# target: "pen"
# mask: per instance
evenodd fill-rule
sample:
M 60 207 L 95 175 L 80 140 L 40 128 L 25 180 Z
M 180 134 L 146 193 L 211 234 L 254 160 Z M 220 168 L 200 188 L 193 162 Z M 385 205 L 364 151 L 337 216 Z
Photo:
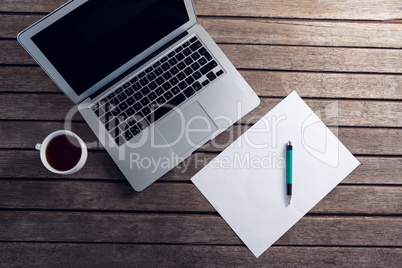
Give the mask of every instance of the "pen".
M 291 143 L 291 141 L 289 141 L 286 151 L 286 177 L 287 191 L 288 205 L 292 204 L 291 203 L 292 193 L 292 176 L 293 156 L 293 147 Z

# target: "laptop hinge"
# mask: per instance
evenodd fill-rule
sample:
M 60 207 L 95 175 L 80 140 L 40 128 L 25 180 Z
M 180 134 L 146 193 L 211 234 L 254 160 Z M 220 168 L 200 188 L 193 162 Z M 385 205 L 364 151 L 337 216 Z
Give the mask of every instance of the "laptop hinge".
M 145 58 L 141 61 L 131 67 L 126 71 L 101 88 L 88 97 L 91 99 L 94 99 L 112 86 L 144 64 L 149 61 L 157 55 L 167 49 L 167 48 L 187 35 L 189 35 L 188 34 L 187 30 L 170 41 Z

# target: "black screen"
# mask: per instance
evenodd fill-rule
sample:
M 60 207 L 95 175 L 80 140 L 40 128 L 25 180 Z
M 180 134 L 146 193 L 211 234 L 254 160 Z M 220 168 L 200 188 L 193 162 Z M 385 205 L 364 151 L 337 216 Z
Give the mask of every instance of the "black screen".
M 32 37 L 33 41 L 72 88 L 78 96 L 124 64 L 173 31 L 189 21 L 188 15 L 183 0 L 90 0 Z

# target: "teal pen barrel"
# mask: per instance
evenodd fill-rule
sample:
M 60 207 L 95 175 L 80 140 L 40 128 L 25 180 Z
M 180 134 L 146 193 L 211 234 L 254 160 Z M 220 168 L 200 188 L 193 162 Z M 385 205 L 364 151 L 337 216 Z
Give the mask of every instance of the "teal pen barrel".
M 293 159 L 293 149 L 291 145 L 289 145 L 287 146 L 286 159 L 286 183 L 288 184 L 292 184 L 292 177 Z

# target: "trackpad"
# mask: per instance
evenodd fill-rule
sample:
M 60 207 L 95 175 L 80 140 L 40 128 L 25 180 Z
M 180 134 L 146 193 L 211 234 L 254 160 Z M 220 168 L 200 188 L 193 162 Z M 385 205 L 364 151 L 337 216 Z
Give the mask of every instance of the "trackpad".
M 195 147 L 217 130 L 217 126 L 215 124 L 199 103 L 200 102 L 195 102 L 183 110 L 177 110 L 173 112 L 177 114 L 157 128 L 159 132 L 175 153 L 180 157 L 190 150 Z

